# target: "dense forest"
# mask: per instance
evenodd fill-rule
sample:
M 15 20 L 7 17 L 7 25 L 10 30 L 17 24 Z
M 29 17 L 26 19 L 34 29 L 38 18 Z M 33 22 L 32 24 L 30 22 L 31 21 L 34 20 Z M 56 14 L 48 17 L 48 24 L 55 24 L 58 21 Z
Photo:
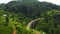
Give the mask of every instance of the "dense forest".
M 49 3 L 49 2 L 41 2 L 36 0 L 16 0 L 16 1 L 15 0 L 11 1 L 6 4 L 3 3 L 3 4 L 0 4 L 0 34 L 13 34 L 14 30 L 17 31 L 16 34 L 37 34 L 36 31 L 41 33 L 40 34 L 46 33 L 45 34 L 60 34 L 60 5 L 56 5 L 57 4 Z M 40 19 L 36 21 L 35 23 L 31 23 L 35 25 L 31 25 L 31 26 L 34 26 L 30 28 L 28 31 L 26 27 L 27 27 L 27 26 L 33 20 L 38 18 L 43 18 L 43 19 Z M 33 31 L 34 30 L 34 31 Z M 39 33 L 38 34 L 39 34 Z

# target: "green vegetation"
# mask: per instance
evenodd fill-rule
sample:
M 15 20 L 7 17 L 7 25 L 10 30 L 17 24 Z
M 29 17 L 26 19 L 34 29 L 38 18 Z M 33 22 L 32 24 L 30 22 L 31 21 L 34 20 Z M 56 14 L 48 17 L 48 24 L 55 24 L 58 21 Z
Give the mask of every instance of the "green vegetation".
M 12 34 L 12 33 L 15 27 L 17 31 L 17 34 L 36 34 L 36 32 L 31 29 L 33 29 L 37 31 L 46 33 L 47 34 L 60 34 L 60 6 L 50 3 L 44 2 L 40 2 L 36 0 L 37 1 L 33 0 L 29 0 L 31 1 L 26 0 L 22 1 L 24 0 L 20 1 L 22 0 L 18 0 L 16 1 L 12 1 L 6 4 L 0 4 L 0 34 Z M 37 23 L 33 26 L 35 27 L 33 27 L 29 30 L 26 29 L 26 27 L 30 21 L 34 20 L 35 19 L 38 18 L 43 18 L 45 19 L 41 19 L 35 22 Z

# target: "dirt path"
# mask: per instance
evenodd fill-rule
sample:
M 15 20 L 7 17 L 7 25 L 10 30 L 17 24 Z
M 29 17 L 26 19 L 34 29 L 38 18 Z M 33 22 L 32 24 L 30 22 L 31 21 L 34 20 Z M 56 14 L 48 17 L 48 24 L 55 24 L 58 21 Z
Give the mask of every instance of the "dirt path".
M 28 23 L 27 28 L 28 31 L 32 26 L 30 26 L 36 22 L 34 21 L 37 21 L 41 19 L 45 19 L 43 18 L 39 18 L 35 19 Z M 37 33 L 35 34 L 40 34 L 40 32 L 33 30 Z
M 16 34 L 16 29 L 15 27 L 12 33 L 12 34 Z
M 28 29 L 30 29 L 32 24 L 36 23 L 34 22 L 40 20 L 41 19 L 45 19 L 43 18 L 38 18 L 36 19 L 35 19 L 28 23 L 27 28 Z

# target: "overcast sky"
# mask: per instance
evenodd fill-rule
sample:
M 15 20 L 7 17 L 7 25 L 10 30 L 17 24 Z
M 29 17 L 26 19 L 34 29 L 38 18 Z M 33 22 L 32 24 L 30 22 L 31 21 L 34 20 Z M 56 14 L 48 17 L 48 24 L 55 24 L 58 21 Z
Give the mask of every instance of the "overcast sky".
M 50 2 L 55 4 L 60 5 L 60 0 L 40 0 L 38 1 L 43 1 Z M 0 0 L 0 3 L 8 3 L 9 1 L 13 1 L 11 0 Z

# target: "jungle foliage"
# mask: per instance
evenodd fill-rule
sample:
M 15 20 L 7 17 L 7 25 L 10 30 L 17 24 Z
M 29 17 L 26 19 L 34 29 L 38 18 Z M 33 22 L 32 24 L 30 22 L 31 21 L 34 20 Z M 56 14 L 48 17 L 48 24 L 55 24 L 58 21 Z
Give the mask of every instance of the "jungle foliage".
M 4 4 L 0 4 L 0 33 L 3 34 L 12 34 L 13 31 L 12 31 L 16 26 L 17 31 L 17 34 L 35 34 L 37 33 L 31 30 L 27 31 L 29 30 L 26 30 L 26 27 L 29 22 L 34 19 L 39 18 L 45 18 L 43 19 L 38 20 L 36 25 L 31 29 L 34 29 L 39 31 L 43 30 L 42 31 L 47 33 L 48 34 L 60 34 L 60 6 L 58 5 L 46 2 L 42 2 L 35 0 L 19 0 L 15 1 L 16 0 L 12 1 L 8 2 L 10 3 Z M 4 16 L 5 15 L 7 16 Z

